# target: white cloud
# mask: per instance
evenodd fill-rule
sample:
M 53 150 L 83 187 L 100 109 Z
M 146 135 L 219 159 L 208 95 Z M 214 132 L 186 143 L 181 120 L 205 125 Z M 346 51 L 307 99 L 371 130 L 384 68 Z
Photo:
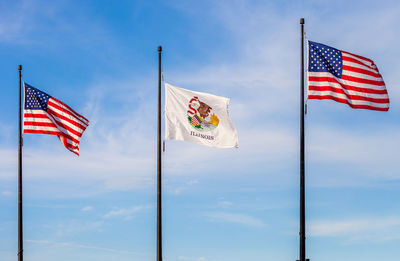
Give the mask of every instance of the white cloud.
M 23 241 L 37 244 L 51 244 L 51 241 L 47 240 L 32 240 L 28 239 Z
M 218 202 L 218 206 L 222 208 L 228 208 L 232 206 L 234 204 L 230 201 L 222 200 Z
M 16 149 L 15 150 L 7 149 L 0 149 L 0 163 L 1 161 L 0 168 L 1 172 L 0 173 L 0 179 L 15 179 L 17 171 L 18 155 L 18 153 Z
M 126 208 L 117 208 L 113 210 L 110 211 L 104 215 L 102 216 L 107 219 L 109 218 L 120 217 L 124 217 L 125 219 L 129 219 L 135 214 L 143 210 L 151 208 L 150 206 L 132 206 L 134 207 Z
M 263 228 L 267 226 L 263 221 L 257 218 L 252 217 L 246 214 L 237 213 L 223 212 L 208 212 L 203 214 L 211 220 L 218 222 L 224 222 L 237 224 L 246 226 L 250 227 L 254 227 Z
M 179 255 L 178 260 L 189 261 L 206 261 L 208 260 L 204 257 L 190 257 L 180 256 Z
M 14 194 L 10 191 L 2 191 L 1 194 L 6 197 L 8 197 Z
M 24 240 L 25 242 L 42 245 L 45 245 L 52 248 L 76 248 L 91 249 L 101 251 L 112 252 L 126 254 L 144 255 L 144 253 L 140 253 L 131 251 L 118 250 L 118 249 L 102 247 L 98 246 L 81 244 L 73 242 L 65 242 L 50 240 L 35 240 L 27 239 L 29 240 Z
M 337 237 L 342 238 L 346 243 L 365 242 L 382 242 L 396 240 L 400 240 L 400 217 L 365 217 L 363 218 L 358 218 L 343 220 L 330 220 L 314 221 L 310 222 L 309 229 L 310 236 L 315 237 Z
M 177 195 L 182 193 L 182 192 L 187 190 L 191 188 L 194 185 L 199 183 L 199 181 L 197 180 L 191 180 L 187 181 L 179 182 L 179 184 L 178 185 L 172 184 L 174 183 L 167 182 L 168 184 L 168 191 L 170 191 L 172 193 Z
M 98 221 L 86 221 L 82 222 L 82 220 L 68 220 L 68 221 L 61 223 L 57 224 L 54 228 L 56 232 L 57 236 L 62 237 L 79 234 L 86 231 L 91 231 L 102 232 L 102 230 L 104 223 L 102 220 Z M 48 226 L 49 228 L 53 228 L 49 224 Z
M 363 186 L 367 185 L 372 186 L 377 185 L 376 181 L 399 180 L 400 174 L 397 170 L 400 166 L 396 156 L 400 142 L 400 130 L 396 127 L 387 128 L 380 126 L 373 128 L 360 130 L 360 128 L 354 128 L 330 127 L 315 126 L 309 129 L 308 161 L 310 165 L 323 165 L 328 168 L 343 169 L 336 177 L 329 177 L 331 174 L 328 170 L 315 172 L 315 177 L 313 185 L 322 186 Z
M 189 185 L 192 185 L 197 184 L 200 182 L 197 180 L 190 180 L 186 183 Z
M 86 212 L 88 211 L 92 211 L 94 208 L 91 206 L 86 206 L 82 208 L 81 211 Z

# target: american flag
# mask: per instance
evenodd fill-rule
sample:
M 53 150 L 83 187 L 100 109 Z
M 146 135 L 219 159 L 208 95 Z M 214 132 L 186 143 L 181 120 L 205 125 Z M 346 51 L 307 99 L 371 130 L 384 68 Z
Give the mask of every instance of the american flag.
M 84 117 L 77 113 L 67 105 L 55 98 L 33 87 L 28 84 L 24 83 L 25 91 L 24 116 L 23 133 L 29 133 L 44 134 L 57 135 L 66 148 L 79 156 L 79 145 L 80 139 L 87 126 L 89 125 L 89 121 Z
M 373 61 L 367 58 L 347 52 L 336 49 L 320 43 L 309 41 L 308 44 L 309 53 L 308 76 L 308 99 L 328 99 L 347 104 L 352 108 L 361 109 L 366 109 L 382 111 L 388 111 L 389 107 L 389 97 L 382 77 Z

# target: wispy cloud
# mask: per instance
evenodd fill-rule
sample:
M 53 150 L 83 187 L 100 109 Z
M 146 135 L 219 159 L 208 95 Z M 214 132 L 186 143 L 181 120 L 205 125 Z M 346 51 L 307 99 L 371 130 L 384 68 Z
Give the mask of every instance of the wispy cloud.
M 261 220 L 257 218 L 255 218 L 246 214 L 239 213 L 221 212 L 207 212 L 203 215 L 207 217 L 212 221 L 219 222 L 223 222 L 237 224 L 246 226 L 251 227 L 265 228 L 267 225 Z
M 126 208 L 118 208 L 116 207 L 102 215 L 98 216 L 96 214 L 95 219 L 91 220 L 86 220 L 84 217 L 85 221 L 75 219 L 71 219 L 60 222 L 56 224 L 45 224 L 44 227 L 48 230 L 53 232 L 58 237 L 67 237 L 88 232 L 103 232 L 104 228 L 113 223 L 113 219 L 131 220 L 134 216 L 140 212 L 151 208 L 151 206 L 143 206 L 134 206 Z M 94 206 L 86 206 L 80 209 L 81 212 L 88 212 L 94 210 Z M 46 206 L 35 206 L 38 207 L 48 207 Z
M 79 234 L 86 231 L 92 231 L 101 232 L 104 224 L 104 220 L 92 221 L 86 221 L 82 222 L 81 220 L 71 220 L 64 222 L 60 223 L 55 227 L 57 236 L 61 237 Z
M 181 182 L 179 185 L 175 186 L 172 184 L 168 187 L 172 187 L 172 189 L 170 189 L 172 193 L 178 195 L 182 193 L 182 192 L 187 190 L 194 185 L 199 183 L 200 182 L 196 179 L 197 180 L 190 180 L 185 182 Z
M 103 216 L 105 219 L 117 217 L 123 217 L 124 219 L 128 219 L 132 218 L 133 215 L 140 211 L 151 208 L 151 206 L 132 206 L 134 207 L 126 208 L 117 208 L 113 210 L 110 211 L 104 215 Z
M 85 212 L 90 211 L 91 211 L 95 208 L 91 206 L 86 206 L 82 208 L 81 211 Z
M 209 260 L 204 257 L 190 257 L 180 256 L 179 255 L 178 260 L 189 261 L 206 261 Z
M 309 158 L 309 162 L 314 165 L 334 166 L 337 169 L 343 168 L 343 175 L 339 174 L 336 178 L 330 177 L 330 171 L 318 171 L 320 178 L 314 179 L 313 185 L 320 186 L 364 186 L 368 184 L 372 186 L 378 185 L 376 181 L 382 181 L 399 180 L 400 176 L 398 171 L 399 163 L 396 157 L 400 141 L 399 130 L 393 127 L 385 128 L 376 128 L 371 131 L 365 129 L 361 134 L 359 128 L 348 128 L 347 130 L 340 127 L 324 127 L 319 125 L 309 130 L 310 135 L 308 152 Z
M 370 242 L 383 242 L 396 240 L 400 240 L 400 217 L 371 217 L 369 218 L 358 218 L 343 220 L 332 220 L 312 221 L 309 226 L 310 236 L 317 237 L 338 237 L 343 239 L 347 243 Z
M 81 244 L 73 242 L 62 242 L 50 240 L 33 240 L 27 239 L 29 240 L 24 240 L 25 242 L 42 245 L 45 245 L 52 248 L 71 248 L 80 249 L 78 248 L 85 249 L 91 249 L 101 251 L 117 253 L 123 254 L 127 254 L 144 255 L 144 253 L 140 253 L 131 251 L 118 250 L 118 249 L 102 247 L 93 245 L 89 245 Z
M 222 208 L 228 208 L 232 206 L 233 204 L 233 202 L 225 200 L 221 200 L 218 202 L 218 206 Z
M 7 191 L 2 191 L 1 194 L 2 195 L 6 197 L 8 197 L 14 194 L 10 191 L 5 190 Z

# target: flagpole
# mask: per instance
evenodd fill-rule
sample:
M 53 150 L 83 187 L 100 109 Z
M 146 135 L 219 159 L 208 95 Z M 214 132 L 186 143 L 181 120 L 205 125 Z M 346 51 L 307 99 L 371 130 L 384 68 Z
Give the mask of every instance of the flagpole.
M 18 65 L 19 75 L 19 108 L 18 115 L 19 113 L 18 142 L 18 261 L 23 261 L 23 227 L 22 204 L 22 112 L 21 108 L 22 98 L 22 65 Z
M 159 62 L 158 73 L 158 116 L 157 131 L 158 135 L 157 140 L 157 261 L 162 261 L 162 193 L 161 195 L 162 189 L 161 176 L 162 172 L 161 157 L 161 59 L 162 47 L 158 45 L 158 58 Z
M 305 147 L 304 124 L 305 107 L 304 104 L 304 25 L 305 21 L 304 18 L 300 18 L 301 32 L 301 66 L 300 77 L 300 114 L 300 230 L 299 234 L 300 238 L 300 261 L 306 261 L 306 250 L 305 221 Z

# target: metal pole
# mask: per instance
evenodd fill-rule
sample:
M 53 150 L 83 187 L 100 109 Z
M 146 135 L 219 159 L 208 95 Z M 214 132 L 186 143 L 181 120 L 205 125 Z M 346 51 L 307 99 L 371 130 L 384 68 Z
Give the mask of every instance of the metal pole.
M 22 65 L 18 65 L 19 75 L 19 109 L 18 113 L 19 117 L 18 138 L 18 261 L 23 261 L 23 226 L 22 205 L 22 112 L 21 108 L 22 98 L 22 82 L 21 84 L 22 78 Z
M 162 172 L 161 157 L 161 57 L 162 47 L 158 46 L 158 56 L 159 61 L 158 80 L 158 114 L 157 131 L 158 135 L 157 140 L 157 261 L 162 261 L 162 193 L 161 195 L 162 189 L 161 176 Z
M 301 30 L 301 54 L 300 89 L 301 98 L 300 103 L 300 234 L 299 232 L 300 238 L 300 261 L 306 261 L 306 250 L 305 243 L 306 239 L 305 232 L 305 148 L 304 125 L 304 92 L 304 22 L 305 24 L 304 18 L 300 18 Z

